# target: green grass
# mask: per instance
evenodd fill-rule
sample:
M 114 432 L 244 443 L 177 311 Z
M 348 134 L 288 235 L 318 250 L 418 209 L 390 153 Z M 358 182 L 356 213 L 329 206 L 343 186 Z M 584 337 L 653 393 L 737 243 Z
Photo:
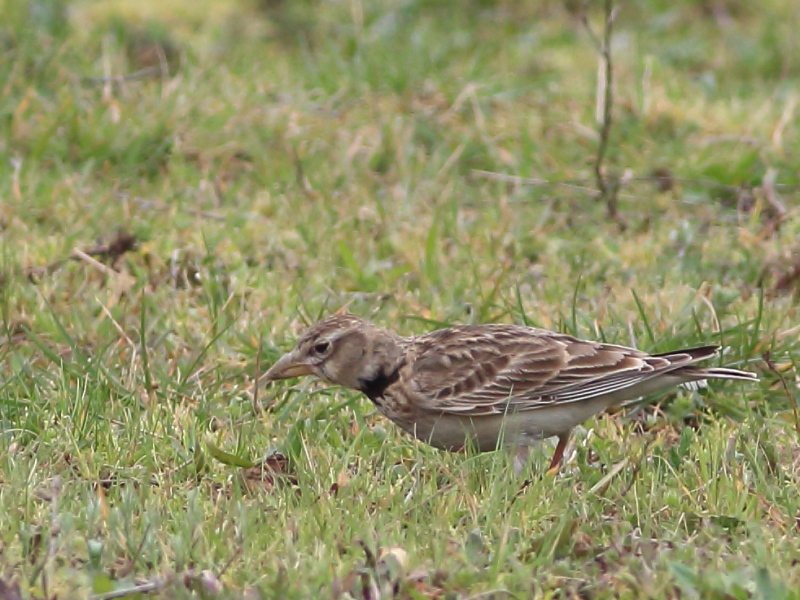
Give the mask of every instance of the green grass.
M 0 312 L 0 580 L 30 598 L 87 597 L 149 581 L 163 584 L 155 596 L 281 598 L 799 598 L 800 435 L 792 403 L 797 401 L 800 165 L 798 8 L 791 2 L 646 2 L 623 4 L 614 38 L 615 108 L 608 169 L 626 179 L 620 195 L 621 231 L 591 193 L 570 186 L 516 184 L 483 177 L 480 170 L 594 188 L 596 54 L 571 2 L 445 1 L 338 2 L 0 1 Z M 289 381 L 258 391 L 267 411 L 253 412 L 253 381 L 293 340 L 304 325 L 343 306 L 408 335 L 448 323 L 521 322 L 657 351 L 716 342 L 727 347 L 723 362 L 760 372 L 759 385 L 715 384 L 700 392 L 677 391 L 661 398 L 658 411 L 643 406 L 596 418 L 576 433 L 571 460 L 559 476 L 543 476 L 551 443 L 533 454 L 530 483 L 522 492 L 505 454 L 446 455 L 402 435 L 358 395 L 309 381 Z M 288 457 L 287 475 L 270 485 L 214 458 L 220 450 L 257 463 L 276 450 Z M 122 255 L 102 251 L 122 231 L 135 235 L 138 247 Z M 766 351 L 788 386 L 760 360 Z M 102 77 L 141 76 L 104 85 Z M 770 197 L 787 208 L 779 219 Z

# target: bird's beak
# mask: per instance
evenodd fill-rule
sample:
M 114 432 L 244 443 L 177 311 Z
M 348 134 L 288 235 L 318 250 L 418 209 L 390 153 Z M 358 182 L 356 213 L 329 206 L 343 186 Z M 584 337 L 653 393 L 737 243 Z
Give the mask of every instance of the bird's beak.
M 309 375 L 314 374 L 309 365 L 297 359 L 294 352 L 289 352 L 280 358 L 265 374 L 262 380 L 264 383 L 284 379 Z

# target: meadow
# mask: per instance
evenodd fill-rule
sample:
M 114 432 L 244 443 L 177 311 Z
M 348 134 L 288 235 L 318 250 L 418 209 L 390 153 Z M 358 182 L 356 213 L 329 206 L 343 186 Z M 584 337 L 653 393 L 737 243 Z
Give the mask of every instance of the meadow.
M 800 600 L 800 416 L 798 410 L 800 255 L 800 3 L 777 0 L 650 0 L 617 4 L 609 39 L 610 82 L 603 55 L 604 2 L 484 0 L 293 0 L 0 0 L 0 600 L 70 598 L 523 599 L 686 598 Z M 679 389 L 591 420 L 576 432 L 560 474 L 545 474 L 553 441 L 534 450 L 526 477 L 515 478 L 507 453 L 443 453 L 405 436 L 360 395 L 307 379 L 257 386 L 256 381 L 310 323 L 343 307 L 408 336 L 452 323 L 523 323 L 657 352 L 706 343 L 724 347 L 719 363 L 759 373 L 758 384 L 715 382 L 699 390 Z

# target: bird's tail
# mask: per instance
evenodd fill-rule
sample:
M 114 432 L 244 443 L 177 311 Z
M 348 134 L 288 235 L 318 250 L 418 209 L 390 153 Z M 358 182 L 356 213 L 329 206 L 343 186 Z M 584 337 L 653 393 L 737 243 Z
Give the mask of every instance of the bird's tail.
M 705 368 L 699 367 L 684 367 L 675 371 L 675 373 L 698 379 L 722 379 L 735 380 L 756 381 L 759 379 L 757 374 L 732 368 L 718 367 Z
M 758 377 L 755 373 L 724 367 L 703 367 L 686 365 L 677 367 L 672 373 L 676 375 L 681 375 L 694 380 L 713 379 L 723 379 L 736 380 L 757 381 Z M 704 346 L 654 355 L 678 362 L 697 362 L 713 357 L 719 350 L 719 346 Z

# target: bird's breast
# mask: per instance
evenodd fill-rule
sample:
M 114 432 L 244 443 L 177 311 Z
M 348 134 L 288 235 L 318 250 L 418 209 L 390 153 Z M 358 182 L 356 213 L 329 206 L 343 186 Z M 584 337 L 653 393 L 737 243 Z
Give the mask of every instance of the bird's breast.
M 380 407 L 387 390 L 391 386 L 397 382 L 399 378 L 400 366 L 388 372 L 384 369 L 378 370 L 376 374 L 369 378 L 358 378 L 358 389 L 371 400 Z

